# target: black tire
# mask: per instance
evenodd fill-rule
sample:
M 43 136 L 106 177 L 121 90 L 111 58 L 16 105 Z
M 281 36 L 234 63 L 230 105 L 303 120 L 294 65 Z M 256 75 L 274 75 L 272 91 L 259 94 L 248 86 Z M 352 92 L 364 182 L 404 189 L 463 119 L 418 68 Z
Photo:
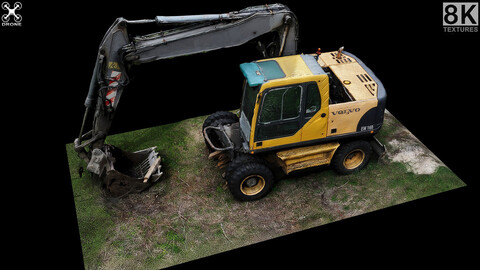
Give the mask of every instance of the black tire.
M 274 183 L 274 176 L 271 170 L 264 164 L 252 161 L 246 161 L 248 162 L 239 164 L 233 168 L 227 176 L 227 181 L 229 189 L 235 198 L 241 201 L 251 201 L 260 199 L 270 192 Z
M 236 157 L 229 163 L 225 171 L 225 178 L 228 179 L 233 172 L 241 165 L 248 163 L 254 162 L 258 163 L 265 164 L 265 163 L 262 159 L 255 156 L 249 154 L 239 153 L 238 153 Z
M 228 111 L 219 111 L 214 113 L 207 117 L 203 124 L 202 128 L 202 132 L 207 126 L 212 126 L 215 121 L 218 125 L 219 123 L 226 124 L 232 124 L 239 121 L 239 120 L 238 116 Z
M 205 138 L 205 136 L 203 133 L 203 131 L 206 127 L 211 126 L 217 126 L 231 124 L 238 122 L 239 120 L 238 116 L 230 112 L 226 111 L 219 111 L 214 113 L 207 117 L 203 124 L 202 129 L 202 134 Z M 206 146 L 210 152 L 214 150 L 210 147 L 210 146 L 206 140 L 207 139 L 204 138 Z M 209 137 L 210 136 L 214 135 L 209 133 Z
M 354 173 L 359 171 L 367 165 L 369 161 L 372 154 L 372 150 L 371 145 L 366 141 L 360 140 L 358 141 L 354 141 L 343 144 L 336 151 L 332 160 L 332 165 L 334 169 L 338 174 L 345 175 Z

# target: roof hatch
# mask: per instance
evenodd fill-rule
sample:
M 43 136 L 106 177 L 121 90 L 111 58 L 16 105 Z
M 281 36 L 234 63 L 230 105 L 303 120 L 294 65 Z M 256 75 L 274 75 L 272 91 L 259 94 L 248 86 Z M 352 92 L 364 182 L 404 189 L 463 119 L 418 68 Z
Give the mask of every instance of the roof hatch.
M 247 81 L 249 86 L 253 87 L 261 84 L 266 81 L 275 79 L 284 78 L 285 74 L 280 67 L 278 63 L 274 60 L 268 60 L 268 61 L 246 63 L 240 64 L 240 68 Z

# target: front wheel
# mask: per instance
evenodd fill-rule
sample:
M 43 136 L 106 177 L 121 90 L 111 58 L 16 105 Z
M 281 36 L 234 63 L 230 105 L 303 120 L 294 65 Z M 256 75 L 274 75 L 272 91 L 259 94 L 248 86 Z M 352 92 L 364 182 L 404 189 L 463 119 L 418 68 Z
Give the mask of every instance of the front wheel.
M 242 163 L 227 175 L 227 180 L 229 189 L 235 198 L 242 201 L 253 201 L 262 198 L 270 192 L 273 186 L 274 180 L 274 176 L 271 170 L 266 165 L 256 162 Z

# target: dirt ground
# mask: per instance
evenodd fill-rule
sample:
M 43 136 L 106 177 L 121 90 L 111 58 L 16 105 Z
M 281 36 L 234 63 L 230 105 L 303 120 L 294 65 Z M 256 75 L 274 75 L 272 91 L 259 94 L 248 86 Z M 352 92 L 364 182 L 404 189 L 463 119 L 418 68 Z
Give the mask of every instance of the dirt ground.
M 208 154 L 200 131 L 205 116 L 185 120 L 171 127 L 183 132 L 184 141 L 173 137 L 169 143 L 172 153 L 160 152 L 164 159 L 164 174 L 159 182 L 143 193 L 130 195 L 120 199 L 107 198 L 100 193 L 94 195 L 86 193 L 100 188 L 97 184 L 75 184 L 94 180 L 72 178 L 86 269 L 117 269 L 121 268 L 154 269 L 161 268 L 321 225 L 462 186 L 462 182 L 431 152 L 391 115 L 387 111 L 383 132 L 376 137 L 386 145 L 388 152 L 384 159 L 373 159 L 365 169 L 355 175 L 343 176 L 336 175 L 329 167 L 316 168 L 294 173 L 276 183 L 271 193 L 261 200 L 250 202 L 237 202 L 230 193 L 222 176 L 222 171 L 216 167 L 216 162 L 207 159 Z M 107 225 L 95 231 L 88 225 L 93 217 L 81 213 L 97 206 Z M 70 154 L 71 167 L 81 163 Z

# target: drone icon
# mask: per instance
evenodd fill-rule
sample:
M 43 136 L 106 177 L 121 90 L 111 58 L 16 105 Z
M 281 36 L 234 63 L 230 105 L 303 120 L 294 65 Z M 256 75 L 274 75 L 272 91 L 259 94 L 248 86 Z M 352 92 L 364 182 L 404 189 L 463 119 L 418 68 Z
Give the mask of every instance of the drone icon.
M 20 22 L 22 21 L 22 17 L 20 14 L 16 14 L 16 11 L 21 9 L 22 8 L 22 4 L 19 2 L 15 2 L 13 8 L 10 8 L 10 4 L 7 2 L 3 2 L 1 5 L 2 9 L 7 10 L 8 10 L 8 14 L 5 14 L 1 16 L 2 23 L 3 22 L 9 22 L 11 16 L 13 16 L 15 22 Z

